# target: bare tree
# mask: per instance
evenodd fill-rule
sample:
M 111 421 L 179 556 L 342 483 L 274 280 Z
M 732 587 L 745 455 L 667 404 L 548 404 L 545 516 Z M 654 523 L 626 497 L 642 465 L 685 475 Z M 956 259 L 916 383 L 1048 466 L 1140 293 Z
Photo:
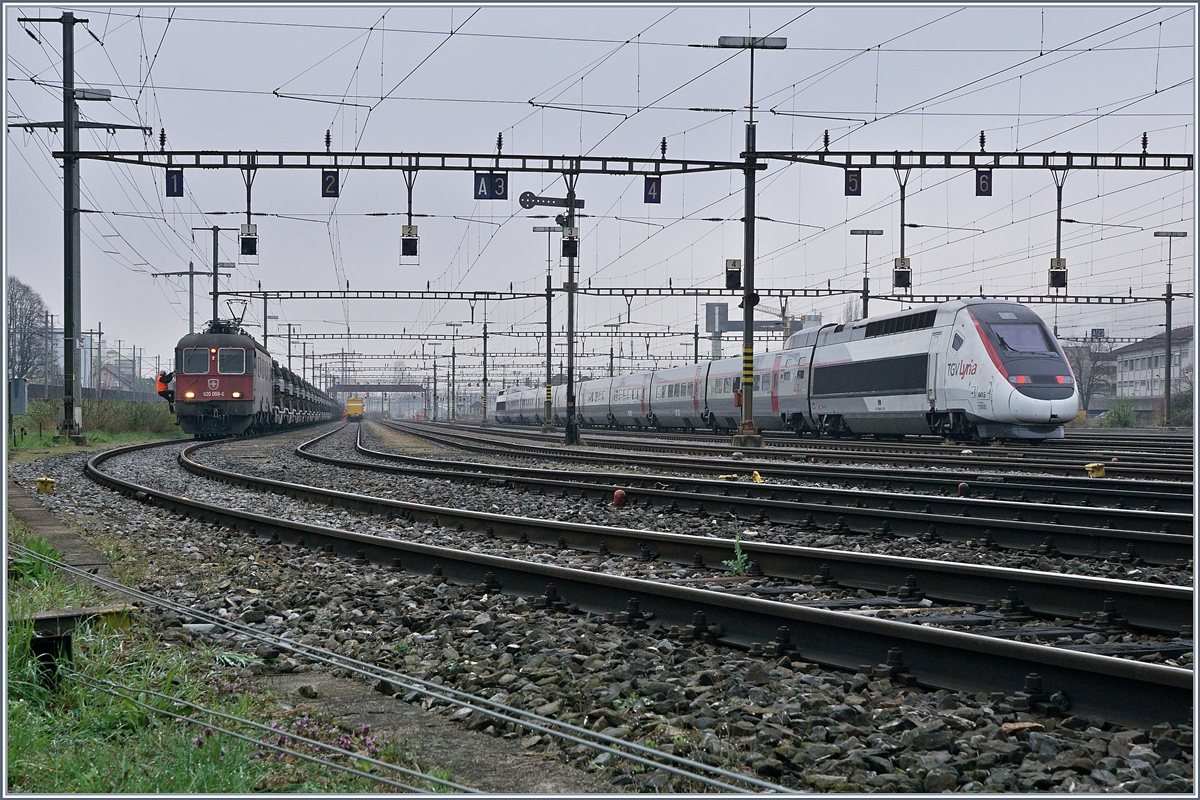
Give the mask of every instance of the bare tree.
M 1115 361 L 1111 354 L 1112 345 L 1099 340 L 1090 340 L 1063 348 L 1074 374 L 1083 409 L 1090 409 L 1094 396 L 1102 394 L 1110 394 L 1114 391 Z
M 46 382 L 48 372 L 52 378 L 52 366 L 47 356 L 49 343 L 48 312 L 44 302 L 38 293 L 15 277 L 9 276 L 7 280 L 7 317 L 9 377 L 19 377 Z
M 847 299 L 842 309 L 840 323 L 849 323 L 857 320 L 861 318 L 861 298 L 855 298 L 853 299 Z

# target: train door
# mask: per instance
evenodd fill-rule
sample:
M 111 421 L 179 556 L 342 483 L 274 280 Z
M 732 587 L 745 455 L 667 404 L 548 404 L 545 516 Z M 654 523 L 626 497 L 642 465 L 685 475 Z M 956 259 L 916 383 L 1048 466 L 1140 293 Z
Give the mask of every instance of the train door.
M 771 408 L 774 415 L 779 413 L 779 387 L 780 368 L 782 360 L 782 356 L 777 355 L 774 360 L 770 374 L 771 388 Z
M 936 410 L 938 406 L 937 399 L 937 391 L 941 374 L 939 366 L 944 360 L 941 350 L 941 331 L 935 331 L 931 337 L 929 349 L 927 380 L 927 398 L 930 410 Z

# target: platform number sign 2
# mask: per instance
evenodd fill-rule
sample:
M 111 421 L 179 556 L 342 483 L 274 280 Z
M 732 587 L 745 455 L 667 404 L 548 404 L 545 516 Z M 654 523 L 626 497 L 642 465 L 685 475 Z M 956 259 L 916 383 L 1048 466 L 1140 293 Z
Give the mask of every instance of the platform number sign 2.
M 321 181 L 321 196 L 325 198 L 339 198 L 339 172 L 336 170 L 322 170 Z
M 476 172 L 474 176 L 474 199 L 483 200 L 508 199 L 507 173 L 482 173 Z
M 645 177 L 644 196 L 644 203 L 651 204 L 661 204 L 661 176 L 657 175 L 648 175 Z
M 170 198 L 174 197 L 181 198 L 184 196 L 183 185 L 183 169 L 168 169 L 166 172 L 166 197 Z
M 976 172 L 976 196 L 992 196 L 992 169 L 978 169 Z
M 861 169 L 845 169 L 845 187 L 844 196 L 861 196 Z

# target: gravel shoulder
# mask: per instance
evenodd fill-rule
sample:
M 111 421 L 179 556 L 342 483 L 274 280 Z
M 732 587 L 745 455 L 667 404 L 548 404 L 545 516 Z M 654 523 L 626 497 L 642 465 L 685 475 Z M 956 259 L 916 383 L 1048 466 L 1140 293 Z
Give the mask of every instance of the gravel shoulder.
M 761 776 L 802 791 L 1087 791 L 1194 792 L 1191 727 L 1158 726 L 1150 730 L 1126 730 L 1092 717 L 1043 718 L 1012 709 L 1011 698 L 942 691 L 926 692 L 868 675 L 829 670 L 790 656 L 765 660 L 714 645 L 672 642 L 658 626 L 635 632 L 587 615 L 571 616 L 531 607 L 526 601 L 344 561 L 322 554 L 267 547 L 247 536 L 171 515 L 93 485 L 81 475 L 82 456 L 53 456 L 33 468 L 13 467 L 13 477 L 25 487 L 43 473 L 59 479 L 58 494 L 37 499 L 139 577 L 140 588 L 291 638 L 623 738 Z M 560 791 L 689 790 L 662 770 L 636 771 L 630 764 L 492 724 L 490 719 L 406 695 L 394 702 L 430 712 L 452 732 L 471 730 L 541 763 L 568 764 L 594 788 Z M 282 451 L 316 434 L 310 431 L 210 448 L 204 460 L 215 465 L 238 448 L 250 448 L 237 457 L 239 470 L 305 483 L 308 468 Z M 276 513 L 270 494 L 239 500 L 225 487 L 166 468 L 177 448 L 168 446 L 146 461 L 129 460 L 120 468 L 192 493 L 251 503 L 260 513 Z M 203 639 L 208 646 L 253 647 L 229 634 L 194 635 L 180 626 L 189 620 L 160 615 L 155 622 L 181 640 Z M 480 487 L 449 486 L 436 489 L 454 506 L 501 505 Z M 271 679 L 283 682 L 344 674 L 282 660 Z M 553 517 L 646 528 L 631 521 L 605 523 L 599 507 L 577 501 Z M 322 509 L 358 531 L 375 532 L 388 521 Z M 415 487 L 393 477 L 383 495 L 410 500 Z M 367 479 L 359 472 L 335 479 L 344 487 Z M 427 481 L 420 500 L 429 503 L 437 481 Z

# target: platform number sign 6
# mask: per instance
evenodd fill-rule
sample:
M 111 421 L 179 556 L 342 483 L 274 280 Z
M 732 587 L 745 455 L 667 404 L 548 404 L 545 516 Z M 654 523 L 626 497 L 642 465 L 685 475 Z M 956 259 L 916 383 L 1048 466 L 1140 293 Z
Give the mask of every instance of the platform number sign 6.
M 978 169 L 976 172 L 976 196 L 992 196 L 992 169 Z
M 845 196 L 861 196 L 861 169 L 847 169 L 845 172 Z
M 336 170 L 322 170 L 321 183 L 321 196 L 325 198 L 339 198 L 339 172 Z
M 657 175 L 649 175 L 645 177 L 644 196 L 644 203 L 661 204 L 661 176 Z
M 508 199 L 508 192 L 507 173 L 478 173 L 474 174 L 474 199 L 481 200 Z
M 168 169 L 166 172 L 166 197 L 171 198 L 181 198 L 184 196 L 183 169 Z

